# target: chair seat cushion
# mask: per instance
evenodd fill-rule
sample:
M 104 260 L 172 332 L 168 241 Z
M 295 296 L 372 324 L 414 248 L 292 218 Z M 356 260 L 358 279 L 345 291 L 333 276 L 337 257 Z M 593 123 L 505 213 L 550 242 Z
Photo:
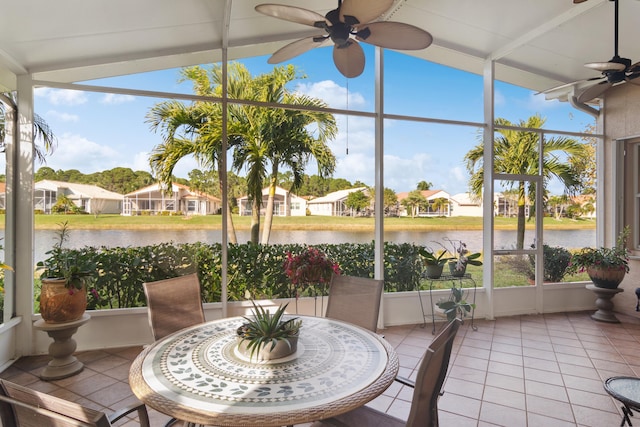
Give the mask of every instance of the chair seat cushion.
M 333 418 L 314 422 L 310 427 L 405 427 L 406 423 L 403 421 L 371 408 L 364 406 L 354 410 Z

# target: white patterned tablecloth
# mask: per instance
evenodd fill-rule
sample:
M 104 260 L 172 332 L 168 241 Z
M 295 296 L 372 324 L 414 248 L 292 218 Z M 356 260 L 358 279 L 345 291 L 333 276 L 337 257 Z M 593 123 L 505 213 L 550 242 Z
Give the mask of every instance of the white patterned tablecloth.
M 354 395 L 365 403 L 382 392 L 388 385 L 397 371 L 397 358 L 390 346 L 379 337 L 365 330 L 347 323 L 323 318 L 300 316 L 302 323 L 297 352 L 291 356 L 267 362 L 253 362 L 236 350 L 236 330 L 245 320 L 240 317 L 218 320 L 183 330 L 161 340 L 145 352 L 139 370 L 146 387 L 154 393 L 151 405 L 169 401 L 187 413 L 199 414 L 192 422 L 212 421 L 234 425 L 234 414 L 245 420 L 263 416 L 265 412 L 289 414 L 298 422 L 303 419 L 312 420 L 327 410 L 332 411 L 337 402 L 344 401 L 344 405 L 337 404 L 338 413 L 353 405 Z M 161 407 L 156 409 L 174 416 L 173 411 Z

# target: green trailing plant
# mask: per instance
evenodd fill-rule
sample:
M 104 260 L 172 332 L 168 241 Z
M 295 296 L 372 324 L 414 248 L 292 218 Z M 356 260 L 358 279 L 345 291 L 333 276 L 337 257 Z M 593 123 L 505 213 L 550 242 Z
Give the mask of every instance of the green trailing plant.
M 270 344 L 270 350 L 273 350 L 278 342 L 296 336 L 298 336 L 302 322 L 297 317 L 285 320 L 283 317 L 288 303 L 281 306 L 273 313 L 258 305 L 253 301 L 252 317 L 243 317 L 247 322 L 238 328 L 238 335 L 242 340 L 247 341 L 247 348 L 250 352 L 250 359 Z
M 37 268 L 41 273 L 41 278 L 48 279 L 62 279 L 65 283 L 65 287 L 71 289 L 80 289 L 84 286 L 89 286 L 93 281 L 96 274 L 96 264 L 91 254 L 85 251 L 72 250 L 63 247 L 69 238 L 69 229 L 68 222 L 59 223 L 59 230 L 56 232 L 57 238 L 51 250 L 47 251 L 48 258 L 37 263 Z
M 630 226 L 625 226 L 618 236 L 614 247 L 610 248 L 605 247 L 595 248 L 584 248 L 572 255 L 570 263 L 567 269 L 569 273 L 583 272 L 590 268 L 613 269 L 624 270 L 627 274 L 629 271 L 629 254 L 626 243 L 630 233 Z
M 451 287 L 451 292 L 448 299 L 438 301 L 436 304 L 440 309 L 444 311 L 448 321 L 453 321 L 457 316 L 464 317 L 472 311 L 470 310 L 475 310 L 476 305 L 473 303 L 468 303 L 465 299 L 465 293 L 463 288 L 454 286 Z

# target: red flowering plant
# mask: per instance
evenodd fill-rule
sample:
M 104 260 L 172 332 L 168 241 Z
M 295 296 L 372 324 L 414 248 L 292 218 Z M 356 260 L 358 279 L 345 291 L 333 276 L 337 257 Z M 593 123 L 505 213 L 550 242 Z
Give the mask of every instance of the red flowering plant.
M 332 261 L 321 251 L 316 248 L 309 246 L 302 253 L 295 255 L 289 252 L 283 266 L 285 273 L 294 286 L 323 285 L 331 281 L 332 274 L 340 274 L 340 270 L 338 264 Z M 296 297 L 298 296 L 296 291 Z

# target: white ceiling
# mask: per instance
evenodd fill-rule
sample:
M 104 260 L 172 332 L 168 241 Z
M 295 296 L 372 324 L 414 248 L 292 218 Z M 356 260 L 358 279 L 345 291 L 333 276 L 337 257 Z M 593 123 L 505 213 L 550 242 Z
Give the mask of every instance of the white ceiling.
M 220 61 L 223 45 L 228 45 L 228 60 L 271 53 L 285 44 L 303 36 L 319 34 L 319 30 L 265 16 L 254 11 L 254 7 L 263 1 L 247 0 L 0 0 L 0 89 L 15 89 L 15 75 L 32 73 L 35 79 L 68 82 L 160 69 Z M 566 82 L 600 76 L 598 72 L 584 68 L 583 63 L 610 60 L 614 54 L 613 31 L 614 3 L 608 0 L 590 0 L 578 5 L 569 0 L 397 0 L 383 19 L 409 23 L 429 31 L 434 37 L 434 43 L 426 50 L 407 53 L 438 63 L 481 74 L 486 58 L 496 59 L 496 75 L 498 79 L 535 90 L 543 90 Z M 634 63 L 640 61 L 640 0 L 620 0 L 620 34 L 619 53 Z M 269 0 L 278 3 L 298 6 L 324 14 L 337 6 L 337 0 Z

